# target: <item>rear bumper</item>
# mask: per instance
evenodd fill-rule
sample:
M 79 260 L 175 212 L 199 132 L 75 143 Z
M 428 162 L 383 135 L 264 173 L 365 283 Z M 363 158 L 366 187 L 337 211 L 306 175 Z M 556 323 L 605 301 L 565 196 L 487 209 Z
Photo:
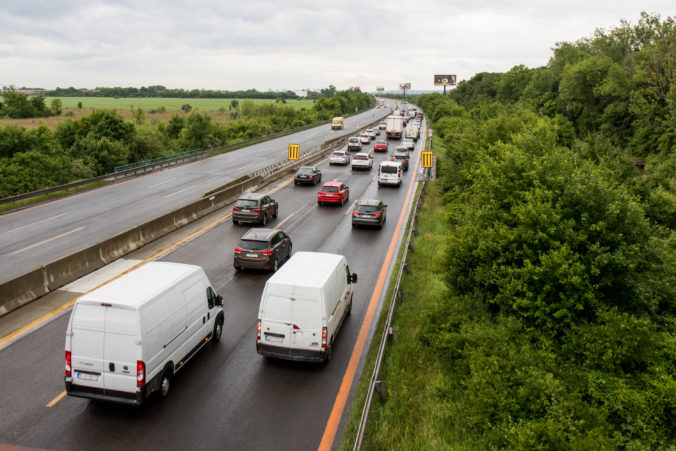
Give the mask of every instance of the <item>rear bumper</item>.
M 137 406 L 141 405 L 146 400 L 145 388 L 140 388 L 135 392 L 125 392 L 113 390 L 109 390 L 92 387 L 82 386 L 74 384 L 66 377 L 65 383 L 67 395 L 72 396 L 97 400 Z
M 262 221 L 262 213 L 260 214 L 234 214 L 233 212 L 232 218 L 233 220 L 241 222 L 254 223 L 258 223 Z
M 319 351 L 296 349 L 269 345 L 261 343 L 257 343 L 256 346 L 258 354 L 269 357 L 287 360 L 313 362 L 324 362 L 326 355 L 326 351 Z
M 381 219 L 379 218 L 361 218 L 357 219 L 353 218 L 352 220 L 352 224 L 356 225 L 377 226 L 381 226 L 382 224 Z

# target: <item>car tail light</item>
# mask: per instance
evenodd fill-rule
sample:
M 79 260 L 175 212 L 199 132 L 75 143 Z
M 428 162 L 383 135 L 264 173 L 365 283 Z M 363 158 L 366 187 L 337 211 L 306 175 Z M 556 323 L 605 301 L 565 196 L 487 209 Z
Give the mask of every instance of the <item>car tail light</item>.
M 268 256 L 273 254 L 274 252 L 274 250 L 270 249 L 269 250 L 265 250 L 261 252 L 262 254 L 263 255 Z
M 254 213 L 261 213 L 262 210 L 260 209 L 256 209 L 255 208 Z
M 65 353 L 65 376 L 71 376 L 72 372 L 71 357 L 71 351 L 66 350 Z
M 258 319 L 257 322 L 257 341 L 260 341 L 261 339 L 261 327 L 262 329 L 261 323 L 261 319 Z
M 381 212 L 378 212 L 374 213 L 375 218 L 376 217 L 380 217 L 381 216 Z
M 324 351 L 326 349 L 327 343 L 327 327 L 322 327 L 322 342 L 321 347 Z
M 358 211 L 354 210 L 353 212 L 353 216 L 359 216 L 360 214 Z
M 145 365 L 143 361 L 139 360 L 137 362 L 137 386 L 140 387 L 144 385 L 145 385 Z
M 240 248 L 236 247 L 234 250 L 234 251 L 236 254 L 240 254 L 244 251 Z
M 309 179 L 312 179 L 314 177 L 311 175 L 309 175 Z
M 233 212 L 241 210 L 238 208 L 240 207 L 233 207 L 232 212 L 233 210 Z

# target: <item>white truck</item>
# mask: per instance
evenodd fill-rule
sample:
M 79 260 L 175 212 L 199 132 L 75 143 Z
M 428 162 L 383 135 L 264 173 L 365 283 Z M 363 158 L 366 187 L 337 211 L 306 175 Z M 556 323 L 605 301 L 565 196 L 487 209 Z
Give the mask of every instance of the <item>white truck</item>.
M 420 135 L 419 128 L 418 126 L 412 123 L 410 123 L 406 126 L 405 133 L 405 138 L 412 139 L 415 141 L 417 141 Z
M 403 130 L 403 117 L 398 115 L 391 115 L 386 118 L 386 134 L 387 138 L 396 139 L 401 139 Z
M 207 342 L 219 342 L 224 322 L 223 299 L 215 293 L 203 269 L 194 265 L 164 262 L 151 262 L 79 298 L 73 307 L 66 331 L 65 352 L 65 387 L 68 395 L 140 406 L 154 392 L 164 398 L 168 395 L 172 378 Z
M 266 282 L 260 302 L 257 324 L 256 347 L 258 354 L 269 357 L 299 361 L 327 362 L 330 358 L 334 341 L 343 322 L 351 311 L 353 292 L 353 284 L 357 282 L 357 274 L 350 273 L 346 258 L 342 255 L 312 252 L 297 252 Z

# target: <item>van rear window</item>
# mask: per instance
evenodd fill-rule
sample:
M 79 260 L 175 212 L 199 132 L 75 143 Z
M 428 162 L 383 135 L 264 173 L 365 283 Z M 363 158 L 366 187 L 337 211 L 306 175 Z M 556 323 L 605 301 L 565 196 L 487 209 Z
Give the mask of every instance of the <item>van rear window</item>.
M 398 172 L 398 168 L 393 166 L 382 166 L 381 168 L 381 172 L 386 173 L 394 173 L 396 174 Z

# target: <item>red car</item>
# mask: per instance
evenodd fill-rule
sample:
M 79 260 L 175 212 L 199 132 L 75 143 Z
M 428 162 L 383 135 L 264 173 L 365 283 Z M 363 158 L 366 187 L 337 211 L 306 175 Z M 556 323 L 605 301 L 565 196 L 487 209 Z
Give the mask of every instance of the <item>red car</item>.
M 379 152 L 377 151 L 382 151 L 387 152 L 388 150 L 388 146 L 387 141 L 383 140 L 379 140 L 374 143 L 374 151 Z
M 344 183 L 338 182 L 325 182 L 318 193 L 318 204 L 322 205 L 325 203 L 338 203 L 342 206 L 349 198 L 349 188 Z

